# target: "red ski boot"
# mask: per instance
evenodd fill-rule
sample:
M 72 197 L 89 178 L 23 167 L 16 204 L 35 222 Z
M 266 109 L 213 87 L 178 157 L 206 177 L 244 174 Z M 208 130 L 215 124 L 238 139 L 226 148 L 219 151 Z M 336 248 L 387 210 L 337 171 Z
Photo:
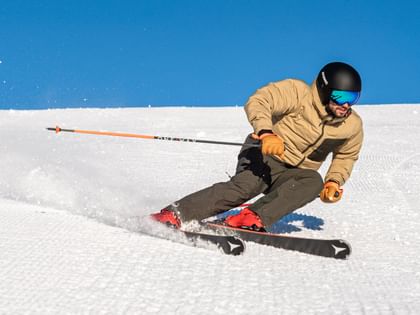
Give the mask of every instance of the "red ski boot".
M 225 219 L 224 223 L 229 226 L 232 227 L 245 229 L 257 231 L 265 231 L 264 226 L 259 216 L 254 212 L 248 208 L 246 208 L 239 212 L 238 214 L 229 216 Z
M 174 211 L 164 208 L 158 213 L 151 214 L 151 218 L 154 220 L 167 225 L 168 226 L 177 229 L 179 229 L 181 225 L 181 221 L 180 220 Z

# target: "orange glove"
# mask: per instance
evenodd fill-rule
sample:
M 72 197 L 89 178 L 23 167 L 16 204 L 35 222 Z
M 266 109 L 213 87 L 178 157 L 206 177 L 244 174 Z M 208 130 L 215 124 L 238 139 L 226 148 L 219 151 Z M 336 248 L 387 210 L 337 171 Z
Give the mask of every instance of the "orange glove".
M 282 139 L 278 136 L 272 133 L 264 133 L 260 136 L 256 136 L 258 135 L 253 134 L 253 138 L 260 140 L 262 143 L 261 150 L 264 155 L 274 155 L 283 156 L 284 152 L 284 143 Z
M 329 203 L 333 203 L 338 202 L 341 198 L 343 193 L 343 189 L 340 188 L 339 184 L 333 181 L 327 181 L 324 185 L 324 187 L 320 194 L 320 199 L 324 202 Z

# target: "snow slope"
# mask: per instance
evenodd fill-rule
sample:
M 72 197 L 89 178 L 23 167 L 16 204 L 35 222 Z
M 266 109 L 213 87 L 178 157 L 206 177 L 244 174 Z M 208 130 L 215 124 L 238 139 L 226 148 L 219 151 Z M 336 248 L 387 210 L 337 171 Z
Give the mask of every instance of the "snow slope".
M 218 181 L 224 181 L 234 172 L 238 147 L 121 138 L 47 132 L 44 128 L 59 125 L 64 128 L 91 129 L 241 142 L 251 130 L 241 108 L 181 108 L 91 109 L 30 111 L 0 111 L 0 314 L 108 313 L 113 314 L 309 314 L 313 313 L 342 314 L 420 314 L 420 265 L 417 259 L 420 249 L 420 114 L 420 107 L 415 105 L 394 105 L 390 106 L 358 106 L 357 110 L 365 121 L 365 143 L 360 159 L 349 182 L 345 186 L 343 200 L 336 205 L 326 205 L 317 200 L 275 225 L 276 231 L 308 236 L 344 238 L 352 244 L 353 253 L 349 260 L 341 261 L 248 244 L 246 254 L 240 257 L 227 256 L 208 248 L 195 248 L 162 239 L 166 232 L 154 224 L 132 218 L 146 215 L 189 193 Z M 159 237 L 148 236 L 145 231 L 157 233 Z

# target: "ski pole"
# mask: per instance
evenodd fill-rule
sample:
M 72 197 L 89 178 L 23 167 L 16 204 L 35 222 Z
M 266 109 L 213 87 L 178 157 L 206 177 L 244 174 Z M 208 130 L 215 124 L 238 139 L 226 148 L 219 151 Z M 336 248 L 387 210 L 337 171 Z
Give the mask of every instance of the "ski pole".
M 232 142 L 217 141 L 207 140 L 194 139 L 173 137 L 162 136 L 146 135 L 126 133 L 115 132 L 105 131 L 81 130 L 77 129 L 65 129 L 58 126 L 52 127 L 45 128 L 50 131 L 55 131 L 56 133 L 63 132 L 67 132 L 83 134 L 110 136 L 137 138 L 146 139 L 171 141 L 188 142 L 225 145 L 238 146 L 260 147 L 260 144 L 247 144 Z

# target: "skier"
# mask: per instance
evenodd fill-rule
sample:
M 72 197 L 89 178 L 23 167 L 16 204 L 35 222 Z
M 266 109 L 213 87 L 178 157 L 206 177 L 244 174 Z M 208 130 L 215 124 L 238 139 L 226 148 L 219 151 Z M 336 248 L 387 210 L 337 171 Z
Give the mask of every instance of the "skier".
M 269 84 L 259 89 L 250 97 L 245 106 L 247 117 L 255 132 L 245 139 L 245 144 L 261 144 L 260 147 L 243 146 L 239 154 L 236 173 L 229 181 L 217 183 L 209 187 L 186 196 L 150 216 L 155 220 L 179 228 L 183 222 L 194 220 L 202 220 L 236 207 L 260 194 L 265 194 L 251 205 L 238 213 L 227 217 L 224 222 L 227 226 L 263 231 L 284 216 L 312 201 L 319 196 L 323 202 L 334 203 L 341 199 L 343 192 L 342 186 L 349 178 L 354 164 L 358 158 L 363 139 L 362 120 L 351 107 L 359 100 L 361 89 L 361 79 L 357 71 L 350 65 L 340 62 L 333 62 L 324 66 L 311 86 L 299 80 L 288 79 Z M 332 159 L 324 180 L 317 171 L 331 152 Z

